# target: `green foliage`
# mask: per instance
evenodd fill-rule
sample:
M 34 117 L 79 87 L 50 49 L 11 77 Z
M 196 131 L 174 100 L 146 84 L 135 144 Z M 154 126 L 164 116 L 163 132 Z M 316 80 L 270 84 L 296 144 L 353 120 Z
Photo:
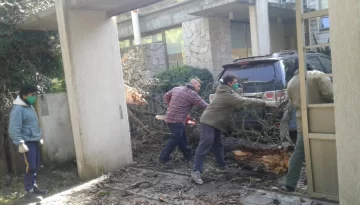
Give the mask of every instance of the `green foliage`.
M 161 73 L 154 77 L 159 81 L 158 87 L 162 90 L 160 91 L 166 92 L 177 86 L 186 84 L 190 79 L 195 78 L 199 78 L 202 82 L 202 88 L 200 92 L 200 95 L 204 94 L 205 91 L 206 93 L 207 88 L 211 88 L 213 84 L 214 81 L 213 76 L 210 71 L 206 69 L 202 69 L 189 66 L 184 66 L 180 67 L 173 67 Z
M 17 91 L 22 84 L 26 83 L 36 85 L 40 88 L 40 91 L 45 92 L 50 90 L 51 82 L 51 78 L 64 78 L 62 67 L 58 34 L 56 32 L 34 31 L 22 31 L 17 29 L 17 25 L 21 24 L 27 17 L 35 13 L 48 8 L 54 5 L 54 0 L 32 0 L 28 1 L 18 0 L 7 0 L 0 3 L 0 78 L 0 97 L 9 96 L 9 92 L 11 93 Z
M 65 79 L 60 79 L 56 78 L 51 81 L 51 84 L 49 92 L 54 93 L 62 92 L 66 92 L 66 88 Z
M 7 25 L 0 25 L 0 62 L 2 62 L 0 66 L 0 83 L 8 89 L 15 92 L 22 84 L 27 83 L 37 85 L 43 93 L 50 90 L 51 80 L 53 78 L 63 78 L 64 74 L 63 73 L 58 34 L 55 32 L 33 31 L 23 31 L 15 30 Z

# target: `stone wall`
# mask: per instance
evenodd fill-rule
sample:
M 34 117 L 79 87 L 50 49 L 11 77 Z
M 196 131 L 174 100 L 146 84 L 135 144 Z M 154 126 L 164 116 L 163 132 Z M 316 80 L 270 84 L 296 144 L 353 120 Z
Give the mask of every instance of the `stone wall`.
M 206 68 L 213 73 L 214 77 L 218 75 L 222 69 L 222 65 L 227 64 L 232 62 L 232 56 L 231 33 L 230 23 L 229 19 L 213 17 L 198 19 L 182 23 L 183 30 L 184 44 L 185 64 L 201 68 Z
M 125 48 L 121 48 L 121 56 L 123 61 L 123 65 L 124 78 L 126 82 L 128 80 L 133 81 L 137 81 L 143 78 L 147 79 L 152 78 L 155 74 L 164 70 L 167 68 L 166 51 L 166 47 L 164 43 L 153 43 L 151 44 L 147 44 Z

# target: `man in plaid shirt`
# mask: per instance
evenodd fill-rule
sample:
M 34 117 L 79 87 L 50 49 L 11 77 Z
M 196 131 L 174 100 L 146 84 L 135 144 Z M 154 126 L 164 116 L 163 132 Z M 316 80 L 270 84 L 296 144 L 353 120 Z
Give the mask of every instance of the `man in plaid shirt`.
M 190 148 L 188 147 L 185 130 L 185 125 L 186 119 L 194 105 L 200 108 L 205 109 L 208 105 L 199 95 L 198 93 L 201 87 L 201 81 L 198 79 L 193 79 L 185 86 L 175 87 L 164 95 L 164 99 L 168 107 L 166 114 L 165 121 L 169 128 L 171 133 L 171 137 L 162 151 L 159 158 L 159 162 L 167 167 L 171 167 L 170 160 L 170 156 L 177 146 L 178 146 L 181 152 L 183 153 L 185 161 L 190 161 L 192 157 L 192 153 Z

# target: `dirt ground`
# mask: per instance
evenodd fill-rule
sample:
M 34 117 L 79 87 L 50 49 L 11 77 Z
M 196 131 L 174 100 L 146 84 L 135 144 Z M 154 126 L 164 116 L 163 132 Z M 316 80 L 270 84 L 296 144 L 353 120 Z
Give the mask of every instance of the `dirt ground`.
M 51 195 L 65 190 L 81 183 L 81 182 L 77 174 L 77 168 L 75 163 L 65 165 L 49 166 L 43 166 L 38 173 L 38 182 L 39 186 L 43 187 L 49 190 L 49 195 Z M 8 175 L 0 179 L 0 205 L 8 205 L 29 204 L 23 200 L 24 193 L 23 182 L 23 172 L 19 172 L 11 175 Z
M 76 163 L 65 165 L 49 166 L 45 165 L 38 173 L 38 185 L 49 190 L 49 196 L 45 198 L 41 204 L 56 205 L 66 204 L 71 205 L 97 205 L 120 204 L 135 205 L 166 204 L 204 205 L 223 204 L 262 204 L 279 204 L 277 200 L 281 201 L 282 199 L 272 194 L 257 193 L 257 189 L 271 189 L 280 185 L 284 174 L 280 175 L 266 172 L 262 169 L 258 170 L 247 169 L 236 161 L 232 152 L 238 145 L 232 141 L 228 141 L 229 146 L 225 144 L 226 160 L 228 168 L 222 171 L 217 169 L 214 157 L 210 153 L 206 159 L 204 165 L 205 170 L 203 175 L 204 185 L 198 186 L 191 182 L 190 175 L 192 166 L 182 161 L 182 155 L 177 149 L 172 155 L 174 169 L 165 169 L 157 162 L 160 151 L 167 139 L 161 136 L 151 136 L 133 138 L 133 156 L 136 163 L 123 169 L 108 173 L 91 183 L 82 183 L 77 174 Z M 30 203 L 24 200 L 23 181 L 23 174 L 19 173 L 0 179 L 0 205 L 23 205 Z M 304 170 L 297 191 L 304 197 L 306 192 L 305 173 Z M 297 204 L 298 198 L 290 202 L 283 201 L 280 205 Z M 254 202 L 256 198 L 265 197 L 262 203 Z M 196 149 L 196 142 L 190 142 L 192 150 Z
M 84 184 L 84 187 L 75 189 L 71 193 L 63 194 L 57 194 L 74 186 L 82 184 L 78 178 L 75 164 L 57 167 L 43 167 L 38 174 L 38 184 L 46 188 L 50 191 L 49 197 L 44 200 L 41 204 L 50 204 L 88 205 L 93 204 L 97 205 L 118 204 L 144 205 L 157 204 L 184 204 L 189 205 L 194 204 L 198 205 L 227 204 L 253 204 L 250 202 L 244 203 L 245 198 L 254 193 L 254 188 L 270 189 L 275 186 L 279 185 L 282 177 L 271 173 L 257 172 L 243 170 L 231 159 L 227 159 L 228 169 L 224 171 L 218 170 L 212 156 L 208 156 L 205 164 L 204 185 L 198 186 L 191 182 L 190 178 L 191 166 L 185 163 L 181 160 L 181 153 L 177 152 L 174 155 L 174 165 L 175 169 L 165 169 L 155 161 L 158 153 L 150 153 L 138 155 L 135 159 L 137 163 L 128 167 L 105 175 L 98 181 L 89 185 Z M 12 181 L 7 183 L 6 179 L 1 181 L 0 198 L 0 204 L 14 204 L 18 205 L 29 204 L 29 202 L 23 199 L 22 175 L 13 176 Z M 306 191 L 306 186 L 302 186 L 300 182 L 299 192 Z M 273 203 L 269 199 L 272 204 L 277 204 L 277 200 Z

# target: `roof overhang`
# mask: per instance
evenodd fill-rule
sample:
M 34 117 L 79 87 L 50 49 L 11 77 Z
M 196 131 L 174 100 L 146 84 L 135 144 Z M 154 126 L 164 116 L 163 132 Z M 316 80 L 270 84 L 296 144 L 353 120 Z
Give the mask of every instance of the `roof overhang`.
M 228 0 L 226 1 L 220 1 L 216 3 L 208 4 L 203 6 L 202 9 L 195 12 L 189 13 L 189 15 L 199 16 L 206 17 L 218 17 L 229 18 L 230 13 L 232 13 L 231 18 L 233 20 L 247 22 L 249 22 L 249 6 L 254 5 L 256 1 L 252 0 Z M 269 17 L 270 21 L 278 21 L 279 17 L 283 22 L 295 22 L 295 4 L 285 4 L 273 3 L 269 2 Z
M 109 17 L 117 15 L 134 10 L 140 8 L 162 1 L 163 0 L 120 0 L 122 1 L 116 0 L 68 0 L 68 7 L 71 9 L 81 9 L 102 11 L 106 12 Z M 22 24 L 18 26 L 19 29 L 26 30 L 56 30 L 58 29 L 57 25 L 56 12 L 55 6 L 46 9 L 48 10 L 41 11 L 35 14 L 28 17 Z

